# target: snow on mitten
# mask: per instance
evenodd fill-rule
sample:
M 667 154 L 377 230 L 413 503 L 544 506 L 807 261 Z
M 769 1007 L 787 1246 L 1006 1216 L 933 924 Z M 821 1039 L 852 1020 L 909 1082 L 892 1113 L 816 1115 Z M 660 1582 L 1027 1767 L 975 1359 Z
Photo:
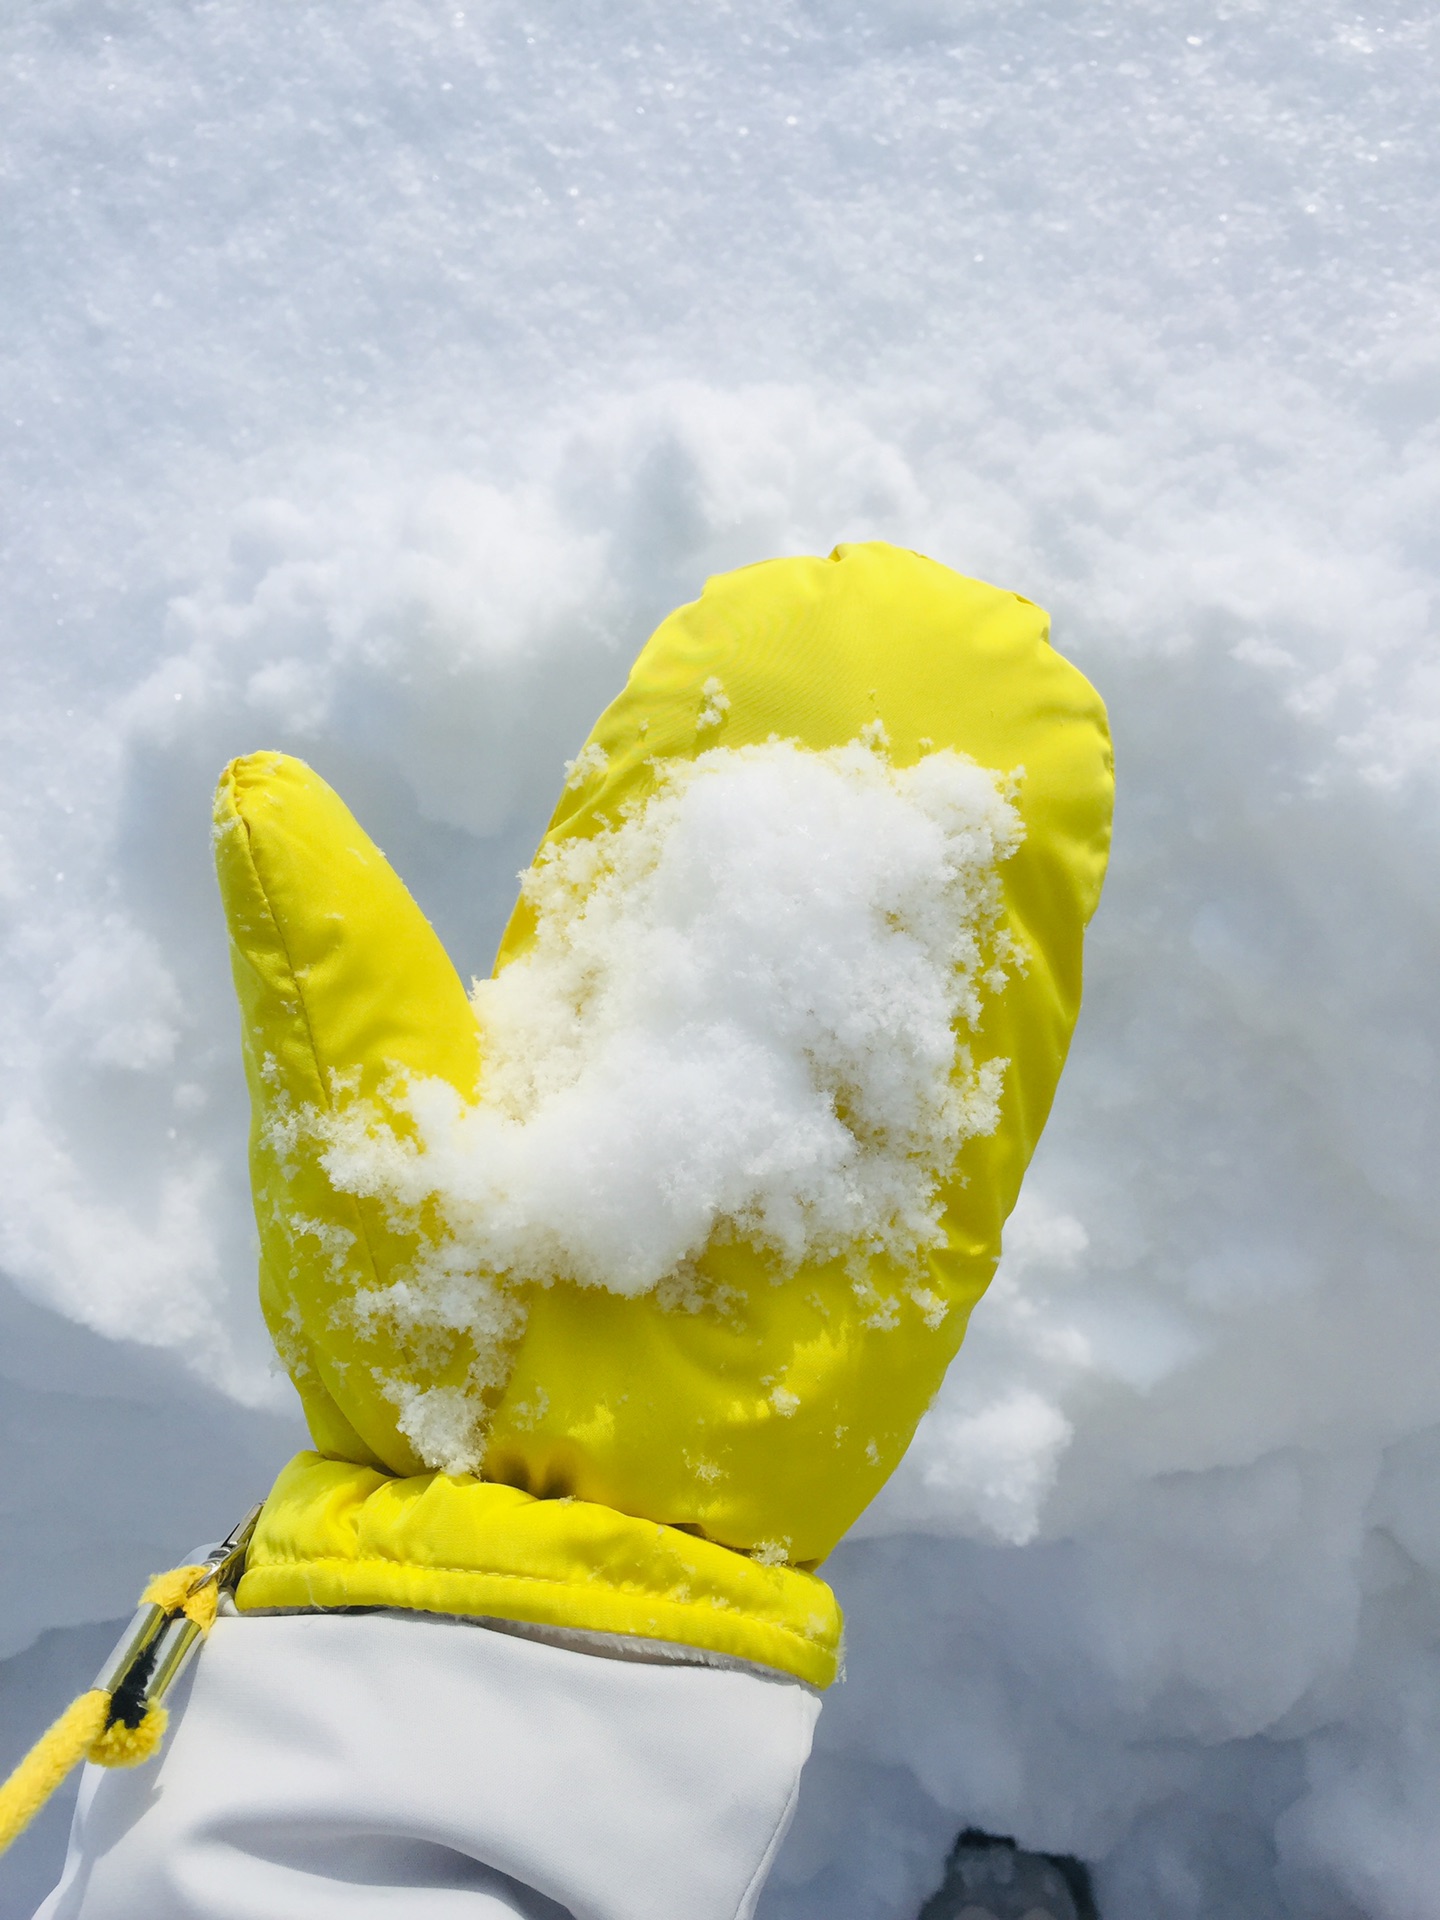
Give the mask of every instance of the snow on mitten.
M 265 1317 L 304 1404 L 315 1446 L 284 1469 L 263 1512 L 237 1599 L 246 1608 L 397 1606 L 630 1636 L 758 1662 L 824 1687 L 836 1672 L 840 1614 L 816 1568 L 893 1471 L 957 1349 L 1052 1100 L 1080 1000 L 1082 932 L 1099 896 L 1108 843 L 1112 769 L 1103 707 L 1082 676 L 1050 648 L 1039 608 L 910 553 L 871 543 L 720 576 L 659 627 L 575 761 L 502 943 L 494 976 L 468 994 L 404 885 L 329 787 L 296 759 L 262 752 L 233 763 L 216 795 L 216 837 L 253 1104 L 252 1163 Z

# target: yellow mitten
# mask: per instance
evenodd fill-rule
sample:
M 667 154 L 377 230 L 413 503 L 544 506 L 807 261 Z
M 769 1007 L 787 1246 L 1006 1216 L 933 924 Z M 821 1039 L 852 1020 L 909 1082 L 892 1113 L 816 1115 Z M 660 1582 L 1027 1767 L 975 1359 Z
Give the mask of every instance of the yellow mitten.
M 825 1686 L 836 1671 L 839 1609 L 814 1571 L 898 1463 L 994 1270 L 1004 1222 L 1050 1106 L 1080 1000 L 1082 933 L 1101 889 L 1112 781 L 1104 708 L 1083 677 L 1051 649 L 1040 609 L 911 554 L 874 543 L 723 575 L 658 628 L 577 760 L 501 946 L 495 977 L 469 996 L 402 883 L 332 791 L 297 760 L 259 753 L 231 765 L 216 796 L 216 850 L 243 1016 L 263 1308 L 316 1442 L 284 1470 L 262 1513 L 237 1601 L 244 1608 L 399 1606 L 669 1641 L 760 1662 Z

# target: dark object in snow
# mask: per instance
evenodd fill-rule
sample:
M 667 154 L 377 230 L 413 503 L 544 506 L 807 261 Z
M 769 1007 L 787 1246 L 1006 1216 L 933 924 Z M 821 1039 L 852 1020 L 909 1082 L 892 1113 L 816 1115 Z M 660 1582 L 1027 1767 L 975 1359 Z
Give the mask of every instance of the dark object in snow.
M 990 1835 L 973 1828 L 960 1833 L 948 1862 L 943 1883 L 922 1909 L 918 1920 L 1098 1920 L 1087 1868 L 1072 1857 L 1029 1853 L 1018 1849 L 1013 1839 Z

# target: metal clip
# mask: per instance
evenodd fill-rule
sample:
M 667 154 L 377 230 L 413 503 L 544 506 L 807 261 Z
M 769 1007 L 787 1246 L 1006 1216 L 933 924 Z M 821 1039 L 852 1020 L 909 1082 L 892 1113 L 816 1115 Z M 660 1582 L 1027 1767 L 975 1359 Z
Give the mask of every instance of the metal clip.
M 93 1684 L 112 1696 L 108 1725 L 120 1720 L 131 1728 L 138 1726 L 151 1707 L 158 1705 L 186 1667 L 201 1639 L 201 1630 L 181 1609 L 171 1613 L 154 1603 L 142 1606 Z M 190 1586 L 187 1598 L 213 1583 L 223 1591 L 234 1590 L 243 1571 L 247 1549 L 261 1510 L 258 1504 L 206 1557 L 204 1573 Z

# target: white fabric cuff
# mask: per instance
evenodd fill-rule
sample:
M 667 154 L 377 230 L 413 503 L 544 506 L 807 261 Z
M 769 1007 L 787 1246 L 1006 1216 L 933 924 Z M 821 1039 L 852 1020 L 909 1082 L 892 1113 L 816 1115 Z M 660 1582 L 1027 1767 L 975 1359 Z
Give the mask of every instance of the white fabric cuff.
M 389 1613 L 219 1618 L 157 1762 L 128 1773 L 86 1768 L 63 1879 L 35 1920 L 529 1920 L 748 1920 L 790 1818 L 821 1701 L 803 1683 L 760 1671 L 610 1657 L 448 1619 Z

